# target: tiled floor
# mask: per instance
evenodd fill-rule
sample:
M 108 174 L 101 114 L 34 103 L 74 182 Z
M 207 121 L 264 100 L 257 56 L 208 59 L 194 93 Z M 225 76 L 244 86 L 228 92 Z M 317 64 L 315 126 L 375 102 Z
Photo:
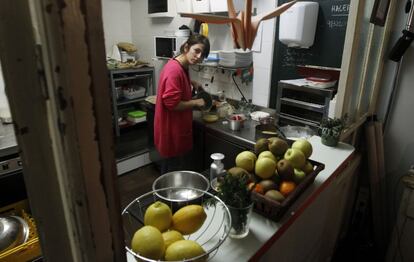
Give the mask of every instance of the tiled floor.
M 148 192 L 152 190 L 152 183 L 160 174 L 159 170 L 152 164 L 150 164 L 130 172 L 122 175 L 118 177 L 118 187 L 120 196 L 121 206 L 123 208 L 133 200 L 143 194 Z

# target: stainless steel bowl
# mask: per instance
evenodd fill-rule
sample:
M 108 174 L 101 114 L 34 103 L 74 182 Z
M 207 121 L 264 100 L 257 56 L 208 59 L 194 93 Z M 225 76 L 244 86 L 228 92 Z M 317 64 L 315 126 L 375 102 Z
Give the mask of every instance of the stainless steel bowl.
M 27 223 L 23 218 L 16 216 L 4 216 L 0 218 L 0 253 L 13 248 L 26 242 L 29 236 L 29 227 Z
M 156 193 L 160 198 L 173 203 L 188 203 L 191 201 L 197 201 L 203 194 L 203 192 L 209 191 L 209 180 L 201 174 L 196 172 L 190 171 L 173 171 L 165 174 L 156 179 L 153 183 L 152 187 L 154 191 L 159 189 L 168 188 L 183 188 L 179 190 L 167 190 Z M 191 188 L 199 189 L 197 190 L 192 190 Z
M 238 131 L 239 130 L 244 126 L 244 122 L 246 119 L 245 115 L 241 114 L 232 114 L 227 117 L 227 121 L 229 122 L 229 128 L 234 131 Z

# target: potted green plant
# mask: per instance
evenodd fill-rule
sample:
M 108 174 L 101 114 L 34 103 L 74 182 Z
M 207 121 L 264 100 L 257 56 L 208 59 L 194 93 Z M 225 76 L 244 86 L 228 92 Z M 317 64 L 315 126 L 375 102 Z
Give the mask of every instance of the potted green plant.
M 248 235 L 249 229 L 249 224 L 253 207 L 253 203 L 251 199 L 251 189 L 248 188 L 247 185 L 250 179 L 248 175 L 233 175 L 229 173 L 221 178 L 219 183 L 217 196 L 226 204 L 229 209 L 231 216 L 232 221 L 229 236 L 233 238 L 242 238 Z
M 347 118 L 347 114 L 341 118 L 326 118 L 322 119 L 320 128 L 321 136 L 321 142 L 325 145 L 334 147 L 338 144 L 340 136 L 342 132 L 346 125 Z

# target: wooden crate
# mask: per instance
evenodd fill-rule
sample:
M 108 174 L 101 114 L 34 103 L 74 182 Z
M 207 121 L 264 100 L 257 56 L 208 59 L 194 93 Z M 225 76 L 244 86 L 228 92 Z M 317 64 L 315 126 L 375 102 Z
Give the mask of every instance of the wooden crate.
M 263 195 L 254 191 L 252 193 L 252 200 L 254 203 L 254 211 L 276 222 L 280 220 L 286 212 L 292 205 L 299 196 L 304 192 L 307 187 L 313 183 L 318 173 L 324 169 L 324 164 L 311 160 L 309 160 L 314 167 L 314 171 L 307 175 L 303 181 L 289 194 L 283 202 L 279 202 L 266 197 Z

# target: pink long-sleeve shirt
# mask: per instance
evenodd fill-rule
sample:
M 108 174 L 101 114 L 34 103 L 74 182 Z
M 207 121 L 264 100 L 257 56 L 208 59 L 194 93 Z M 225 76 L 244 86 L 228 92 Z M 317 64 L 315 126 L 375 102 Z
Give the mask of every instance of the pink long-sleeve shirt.
M 188 101 L 192 99 L 191 84 L 188 71 L 182 67 L 178 61 L 171 58 L 164 67 L 160 75 L 155 111 L 154 128 L 154 143 L 161 156 L 166 157 L 172 157 L 179 156 L 189 151 L 193 147 L 192 128 L 192 110 L 175 111 L 174 109 L 180 101 Z

